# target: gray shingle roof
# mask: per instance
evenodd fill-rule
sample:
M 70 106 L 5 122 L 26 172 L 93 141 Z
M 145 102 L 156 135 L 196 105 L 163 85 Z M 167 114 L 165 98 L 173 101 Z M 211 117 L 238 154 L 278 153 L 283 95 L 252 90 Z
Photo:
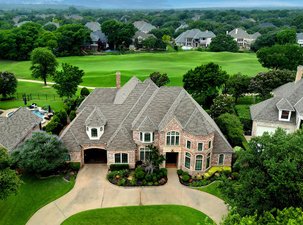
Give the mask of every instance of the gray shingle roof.
M 303 33 L 298 33 L 296 34 L 297 40 L 303 40 Z
M 303 100 L 302 102 L 303 92 L 303 81 L 302 79 L 297 82 L 291 82 L 283 85 L 272 91 L 274 96 L 267 100 L 261 102 L 250 107 L 250 111 L 252 120 L 261 121 L 277 122 L 286 123 L 291 123 L 295 124 L 295 116 L 293 112 L 290 122 L 283 122 L 279 121 L 278 112 L 279 114 L 279 109 L 283 109 L 293 111 L 296 109 L 298 113 L 302 113 L 303 105 L 302 107 Z
M 132 130 L 153 131 L 161 130 L 172 118 L 176 118 L 184 129 L 189 132 L 198 135 L 205 135 L 213 133 L 217 136 L 215 142 L 216 148 L 214 152 L 221 152 L 232 153 L 232 149 L 215 123 L 209 116 L 193 99 L 182 87 L 164 87 L 158 88 L 149 78 L 142 82 L 136 78 L 132 78 L 120 90 L 101 88 L 95 89 L 85 100 L 79 107 L 77 116 L 61 135 L 63 141 L 69 149 L 77 150 L 81 150 L 80 145 L 87 144 L 107 144 L 108 149 L 113 150 L 131 150 L 137 148 L 132 138 Z M 104 129 L 104 133 L 99 140 L 90 140 L 86 133 L 85 122 L 95 108 L 98 107 L 106 119 L 107 123 Z
M 229 32 L 229 35 L 233 37 L 234 38 L 252 39 L 254 40 L 258 38 L 257 37 L 261 36 L 262 35 L 258 32 L 257 32 L 253 34 L 249 34 L 244 30 L 240 28 L 237 28 L 233 29 L 233 30 Z
M 98 31 L 99 30 L 100 31 L 101 30 L 101 26 L 100 23 L 96 22 L 87 22 L 85 25 L 87 28 L 94 32 L 94 31 Z
M 86 118 L 85 125 L 90 127 L 94 126 L 99 127 L 104 126 L 106 123 L 106 119 L 104 115 L 102 113 L 99 107 L 95 107 L 94 109 L 87 119 Z
M 145 33 L 149 33 L 152 30 L 157 28 L 151 24 L 144 21 L 135 21 L 133 24 L 138 30 Z
M 0 120 L 0 144 L 6 148 L 11 151 L 12 150 L 17 147 L 32 130 L 35 127 L 41 123 L 42 119 L 33 114 L 31 111 L 24 107 L 21 107 L 13 113 L 10 117 L 2 117 Z
M 193 30 L 188 30 L 180 34 L 175 40 L 176 43 L 185 43 L 187 38 L 197 39 L 206 38 L 212 38 L 216 36 L 212 31 L 202 31 L 198 29 L 191 29 Z
M 144 40 L 145 39 L 150 38 L 148 37 L 152 37 L 156 38 L 153 34 L 145 33 L 141 31 L 137 31 L 133 37 L 133 39 L 135 39 L 139 38 Z
M 107 38 L 105 34 L 100 30 L 96 30 L 98 31 L 94 31 L 90 33 L 91 40 L 94 42 L 97 42 L 99 39 L 103 42 L 107 42 Z

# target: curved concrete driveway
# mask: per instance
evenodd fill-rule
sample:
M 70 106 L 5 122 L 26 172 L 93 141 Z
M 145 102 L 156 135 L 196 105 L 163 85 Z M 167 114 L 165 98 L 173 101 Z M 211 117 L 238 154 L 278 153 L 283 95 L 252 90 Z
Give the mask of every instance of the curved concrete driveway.
M 179 183 L 175 169 L 168 169 L 168 183 L 162 187 L 129 188 L 118 187 L 109 183 L 106 179 L 107 168 L 103 165 L 91 164 L 93 165 L 85 165 L 80 171 L 77 177 L 76 183 L 74 187 L 70 192 L 58 199 L 50 203 L 36 212 L 27 223 L 27 225 L 59 225 L 67 218 L 76 213 L 90 209 L 123 206 L 152 205 L 170 204 L 183 205 L 194 208 L 204 213 L 214 220 L 218 224 L 227 212 L 227 207 L 221 199 L 207 193 L 185 187 Z

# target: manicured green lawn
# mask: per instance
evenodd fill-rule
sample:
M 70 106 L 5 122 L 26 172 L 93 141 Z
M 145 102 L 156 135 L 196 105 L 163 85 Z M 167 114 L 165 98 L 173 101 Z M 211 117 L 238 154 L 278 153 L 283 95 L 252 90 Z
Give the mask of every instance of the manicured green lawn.
M 32 177 L 26 176 L 28 177 L 22 177 L 23 183 L 17 195 L 10 196 L 6 201 L 0 200 L 0 225 L 24 225 L 33 214 L 39 209 L 50 202 L 58 198 L 66 193 L 71 190 L 74 185 L 74 181 L 67 182 L 62 179 L 62 177 L 56 177 L 45 179 L 39 179 Z
M 183 206 L 169 205 L 159 205 L 155 206 L 142 206 L 122 207 L 99 209 L 91 210 L 83 212 L 77 214 L 72 216 L 63 222 L 62 225 L 130 225 L 199 225 L 203 225 L 214 224 L 213 221 L 204 214 L 194 209 L 187 207 Z M 208 223 L 205 221 L 208 220 Z
M 217 197 L 223 199 L 223 197 L 218 187 L 220 183 L 220 181 L 216 181 L 214 182 L 209 185 L 208 186 L 199 188 L 200 191 L 203 191 L 216 196 Z
M 45 87 L 43 84 L 35 83 L 22 82 L 18 82 L 17 91 L 15 96 L 19 99 L 15 100 L 3 101 L 0 101 L 0 109 L 4 109 L 17 108 L 21 106 L 24 106 L 24 103 L 22 99 L 22 94 L 31 95 L 32 100 L 28 101 L 27 105 L 34 103 L 38 104 L 38 106 L 51 105 L 51 107 L 54 111 L 58 111 L 62 109 L 63 109 L 63 102 L 56 92 L 56 91 L 53 87 L 49 86 Z
M 187 51 L 189 52 L 157 53 L 148 53 L 117 55 L 91 56 L 79 57 L 70 57 L 58 58 L 59 62 L 69 63 L 79 67 L 85 71 L 85 76 L 82 85 L 97 87 L 106 87 L 115 85 L 115 72 L 119 70 L 122 74 L 122 83 L 125 83 L 131 76 L 135 75 L 142 79 L 146 78 L 151 72 L 158 71 L 163 73 L 167 73 L 171 80 L 170 85 L 182 86 L 182 76 L 189 70 L 206 63 L 211 62 L 217 63 L 230 74 L 234 74 L 240 72 L 249 76 L 253 76 L 262 71 L 266 71 L 266 69 L 261 66 L 254 53 L 235 53 L 223 52 L 219 53 L 209 52 Z M 21 62 L 9 61 L 0 61 L 0 70 L 5 70 L 13 72 L 19 77 L 17 78 L 32 79 L 30 69 L 30 62 L 28 61 Z

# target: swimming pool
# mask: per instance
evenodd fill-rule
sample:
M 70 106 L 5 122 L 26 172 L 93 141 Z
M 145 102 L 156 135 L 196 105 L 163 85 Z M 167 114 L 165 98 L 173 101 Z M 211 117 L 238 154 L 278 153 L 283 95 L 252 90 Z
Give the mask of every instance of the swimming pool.
M 42 119 L 44 119 L 44 114 L 42 113 L 38 110 L 32 110 L 32 114 L 33 113 L 37 116 Z

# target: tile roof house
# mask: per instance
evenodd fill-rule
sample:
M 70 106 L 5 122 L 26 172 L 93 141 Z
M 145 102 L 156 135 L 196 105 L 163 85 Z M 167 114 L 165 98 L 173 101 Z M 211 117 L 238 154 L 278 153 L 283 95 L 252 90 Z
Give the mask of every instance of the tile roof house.
M 273 133 L 279 127 L 285 129 L 289 133 L 293 132 L 301 127 L 303 118 L 303 79 L 302 81 L 303 66 L 298 66 L 297 75 L 295 81 L 283 85 L 274 90 L 273 91 L 273 97 L 252 106 L 250 108 L 251 117 L 253 121 L 252 136 L 261 136 L 265 132 Z
M 216 37 L 216 35 L 211 31 L 202 31 L 198 29 L 191 29 L 193 30 L 188 30 L 180 34 L 175 40 L 176 44 L 180 46 L 192 47 L 193 48 L 204 46 L 202 47 L 208 47 L 211 42 L 212 38 Z
M 76 117 L 62 133 L 60 138 L 69 150 L 71 161 L 78 162 L 82 164 L 94 162 L 111 164 L 116 163 L 127 163 L 133 168 L 138 160 L 145 161 L 148 157 L 150 151 L 147 146 L 152 144 L 158 147 L 161 153 L 165 155 L 166 160 L 163 166 L 174 166 L 186 170 L 192 174 L 206 171 L 213 166 L 230 166 L 233 150 L 216 124 L 194 99 L 181 87 L 157 87 L 149 78 L 142 82 L 133 76 L 124 86 L 120 88 L 120 73 L 117 73 L 116 78 L 117 88 L 97 88 L 88 96 L 78 108 Z
M 257 32 L 253 34 L 249 34 L 244 30 L 240 28 L 236 28 L 229 32 L 228 31 L 228 35 L 232 36 L 237 43 L 240 48 L 249 49 L 250 49 L 251 44 L 261 35 L 259 32 Z
M 144 21 L 135 21 L 133 24 L 138 30 L 144 33 L 148 33 L 152 30 L 157 28 L 151 24 Z
M 32 132 L 40 130 L 42 119 L 35 115 L 30 110 L 25 107 L 21 107 L 7 117 L 0 116 L 0 145 L 11 151 L 13 150 L 25 140 L 31 136 Z
M 297 42 L 302 48 L 303 46 L 303 33 L 297 33 L 296 36 Z

